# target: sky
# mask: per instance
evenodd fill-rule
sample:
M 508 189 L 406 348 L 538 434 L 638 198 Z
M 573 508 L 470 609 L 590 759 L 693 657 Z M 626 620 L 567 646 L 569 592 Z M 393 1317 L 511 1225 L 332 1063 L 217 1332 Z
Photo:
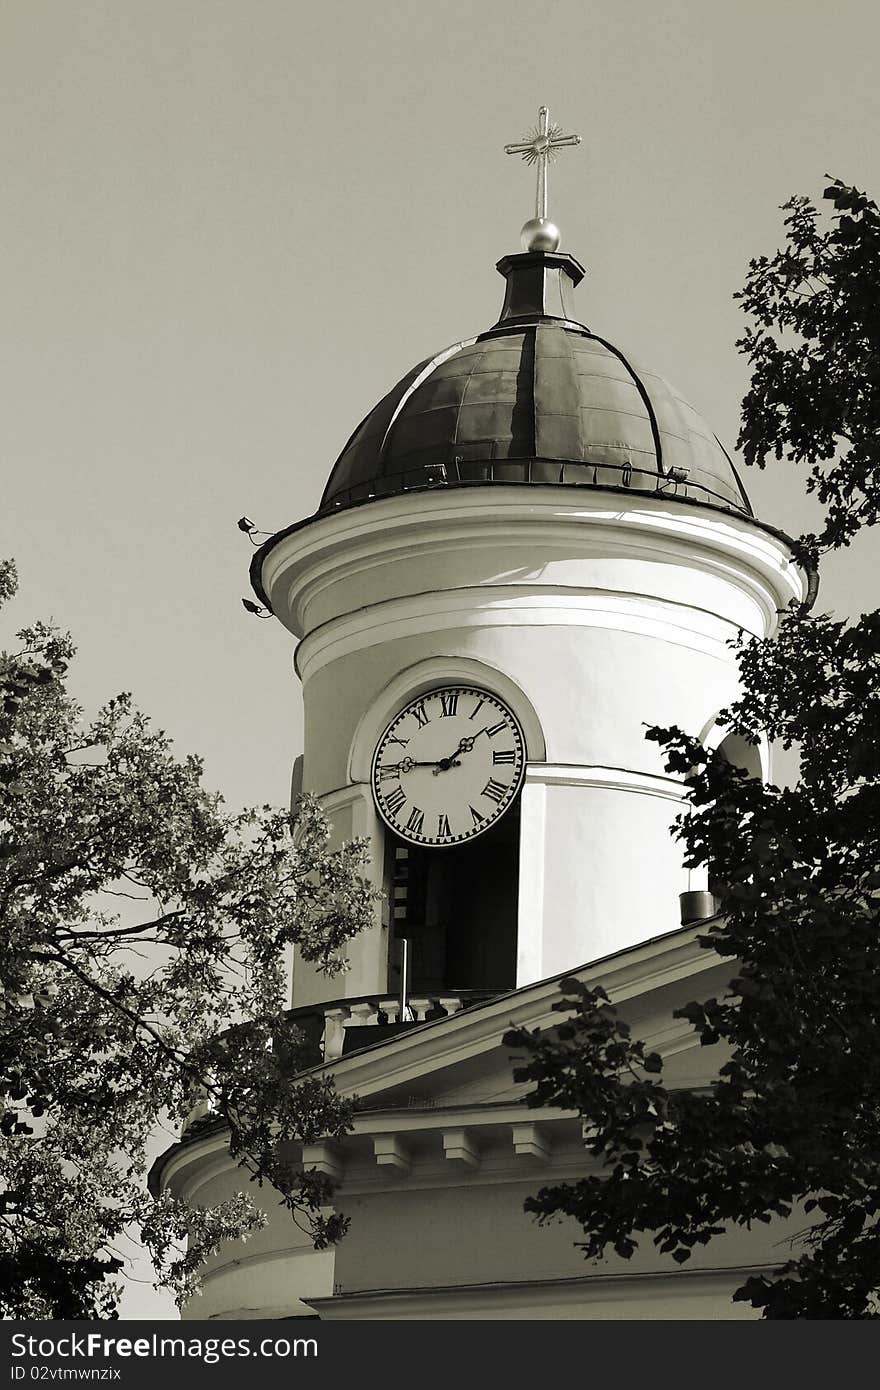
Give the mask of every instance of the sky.
M 771 253 L 782 241 L 780 204 L 794 192 L 820 197 L 826 173 L 880 194 L 879 6 L 868 0 L 574 0 L 445 0 L 442 5 L 371 0 L 0 0 L 0 141 L 6 199 L 0 235 L 1 554 L 16 556 L 22 588 L 0 635 L 41 616 L 72 632 L 80 648 L 70 685 L 88 711 L 126 689 L 185 752 L 205 757 L 205 781 L 231 804 L 285 803 L 303 726 L 289 634 L 243 612 L 251 544 L 235 527 L 243 513 L 271 532 L 313 512 L 335 459 L 358 421 L 414 363 L 496 321 L 504 289 L 494 262 L 519 247 L 519 227 L 533 209 L 533 172 L 502 150 L 534 124 L 539 104 L 583 142 L 552 167 L 550 213 L 589 274 L 574 298 L 578 318 L 675 384 L 732 447 L 748 370 L 733 346 L 745 323 L 733 298 L 752 256 Z M 819 608 L 857 613 L 880 603 L 879 570 L 865 542 L 825 565 Z M 812 521 L 796 472 L 780 467 L 745 477 L 758 516 L 794 534 Z

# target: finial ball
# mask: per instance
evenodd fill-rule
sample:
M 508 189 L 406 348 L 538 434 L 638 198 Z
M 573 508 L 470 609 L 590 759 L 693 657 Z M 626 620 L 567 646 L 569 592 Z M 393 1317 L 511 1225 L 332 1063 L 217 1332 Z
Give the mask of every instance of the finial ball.
M 521 242 L 523 249 L 527 252 L 554 252 L 558 250 L 561 242 L 561 234 L 559 228 L 547 218 L 531 218 L 523 226 L 521 234 Z

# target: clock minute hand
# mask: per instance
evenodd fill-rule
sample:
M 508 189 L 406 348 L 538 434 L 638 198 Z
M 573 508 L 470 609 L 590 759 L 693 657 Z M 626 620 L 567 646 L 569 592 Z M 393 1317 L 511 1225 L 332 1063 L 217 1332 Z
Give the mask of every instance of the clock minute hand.
M 473 748 L 475 742 L 480 733 L 486 732 L 486 729 L 480 729 L 476 735 L 462 737 L 457 748 L 450 757 L 455 758 L 461 753 L 466 752 L 470 752 Z
M 446 770 L 450 767 L 460 765 L 455 759 L 453 754 L 453 758 L 428 761 L 420 761 L 407 757 L 395 764 L 388 764 L 384 765 L 386 769 L 406 773 L 417 767 L 430 767 L 435 770 L 435 774 L 440 770 Z

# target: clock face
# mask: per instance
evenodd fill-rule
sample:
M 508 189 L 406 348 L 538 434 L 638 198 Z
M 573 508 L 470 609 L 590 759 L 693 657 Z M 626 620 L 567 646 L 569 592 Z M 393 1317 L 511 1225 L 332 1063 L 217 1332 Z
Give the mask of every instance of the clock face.
M 508 809 L 521 787 L 525 769 L 525 746 L 522 732 L 514 715 L 499 698 L 480 689 L 456 685 L 434 689 L 408 704 L 387 727 L 377 746 L 372 765 L 373 794 L 381 817 L 398 835 L 414 843 L 440 847 L 466 842 L 490 827 Z

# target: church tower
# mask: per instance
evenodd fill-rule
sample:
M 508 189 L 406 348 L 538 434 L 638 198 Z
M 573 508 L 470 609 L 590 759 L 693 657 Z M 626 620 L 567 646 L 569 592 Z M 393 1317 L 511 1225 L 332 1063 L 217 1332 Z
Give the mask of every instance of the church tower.
M 778 611 L 806 594 L 784 535 L 756 520 L 730 456 L 696 411 L 662 378 L 585 323 L 573 294 L 586 273 L 547 217 L 547 162 L 568 144 L 543 107 L 534 131 L 507 150 L 538 166 L 536 214 L 523 228 L 521 251 L 497 262 L 505 290 L 497 323 L 415 365 L 357 426 L 332 470 L 316 513 L 277 532 L 253 556 L 254 591 L 296 640 L 295 667 L 304 689 L 304 757 L 295 781 L 321 801 L 338 839 L 368 838 L 372 882 L 385 891 L 372 928 L 350 944 L 351 971 L 330 981 L 299 959 L 293 962 L 293 1015 L 320 1045 L 316 1072 L 359 1103 L 346 1141 L 301 1145 L 298 1160 L 332 1178 L 351 1229 L 336 1250 L 316 1252 L 269 1200 L 267 1227 L 245 1249 L 221 1252 L 208 1263 L 196 1316 L 363 1318 L 632 1318 L 749 1316 L 729 1299 L 745 1270 L 776 1260 L 777 1230 L 716 1237 L 683 1271 L 648 1245 L 630 1260 L 583 1264 L 574 1224 L 539 1228 L 523 1214 L 523 1199 L 544 1185 L 582 1174 L 588 1161 L 577 1115 L 527 1109 L 502 1038 L 510 1025 L 552 1028 L 561 975 L 602 984 L 640 1038 L 663 1055 L 668 1085 L 706 1086 L 712 1062 L 675 1011 L 702 991 L 722 991 L 731 967 L 699 946 L 699 921 L 713 912 L 708 883 L 689 881 L 669 828 L 684 800 L 644 727 L 675 724 L 717 746 L 716 716 L 739 692 L 732 637 L 772 632 Z M 224 1200 L 241 1186 L 221 1129 L 203 1125 L 159 1159 L 153 1181 L 199 1203 Z M 764 750 L 721 745 L 755 776 L 767 774 Z
M 658 747 L 645 741 L 645 724 L 674 724 L 711 740 L 714 717 L 737 694 L 737 669 L 728 644 L 739 629 L 763 635 L 801 589 L 783 540 L 755 520 L 733 463 L 708 426 L 668 383 L 581 322 L 572 294 L 586 273 L 546 217 L 546 163 L 559 146 L 568 144 L 543 108 L 531 140 L 507 148 L 538 164 L 537 215 L 523 227 L 523 250 L 497 262 L 506 287 L 497 323 L 417 364 L 358 425 L 333 468 L 316 514 L 273 535 L 255 555 L 251 576 L 258 595 L 298 641 L 295 661 L 305 700 L 303 788 L 319 796 L 341 838 L 365 834 L 373 847 L 372 877 L 386 892 L 386 908 L 368 937 L 353 944 L 347 994 L 399 993 L 405 948 L 408 995 L 471 995 L 519 987 L 677 927 L 680 894 L 707 886 L 689 882 L 668 828 L 681 806 L 681 783 L 665 774 Z M 293 1004 L 309 1004 L 340 988 L 297 963 Z

